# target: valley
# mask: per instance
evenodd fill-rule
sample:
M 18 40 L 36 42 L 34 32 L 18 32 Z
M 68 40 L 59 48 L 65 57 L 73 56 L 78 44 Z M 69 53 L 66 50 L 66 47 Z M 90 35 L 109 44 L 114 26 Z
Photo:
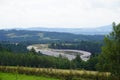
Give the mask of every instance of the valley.
M 120 0 L 0 0 L 0 80 L 120 80 L 120 17 Z
M 120 79 L 119 74 L 120 67 L 119 60 L 120 42 L 119 33 L 120 24 L 117 25 L 116 26 L 114 22 L 113 26 L 113 30 L 108 36 L 102 35 L 83 35 L 67 33 L 55 32 L 37 31 L 17 30 L 0 30 L 0 75 L 0 79 L 3 80 L 6 78 L 4 76 L 12 76 L 12 80 L 14 76 L 17 80 L 18 80 L 18 77 L 17 78 L 15 77 L 18 76 L 22 76 L 22 74 L 26 74 L 25 78 L 28 79 L 28 78 L 32 79 L 34 78 L 29 76 L 35 76 L 36 80 L 39 80 L 38 75 L 41 79 L 48 80 L 52 80 L 56 79 L 65 80 L 118 80 Z M 14 74 L 17 76 L 11 75 Z M 49 77 L 51 78 L 46 78 Z M 23 80 L 25 79 L 20 79 Z

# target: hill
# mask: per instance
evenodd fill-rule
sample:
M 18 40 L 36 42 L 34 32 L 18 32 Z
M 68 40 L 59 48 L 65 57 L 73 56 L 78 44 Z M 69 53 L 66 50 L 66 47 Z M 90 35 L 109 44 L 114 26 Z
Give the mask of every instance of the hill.
M 22 30 L 0 30 L 0 41 L 11 41 L 15 42 L 16 41 L 82 41 L 80 40 L 89 41 L 99 41 L 103 40 L 104 36 L 102 35 L 82 35 L 78 34 L 66 33 L 60 32 L 62 33 L 58 32 L 54 32 L 40 31 L 36 31 Z

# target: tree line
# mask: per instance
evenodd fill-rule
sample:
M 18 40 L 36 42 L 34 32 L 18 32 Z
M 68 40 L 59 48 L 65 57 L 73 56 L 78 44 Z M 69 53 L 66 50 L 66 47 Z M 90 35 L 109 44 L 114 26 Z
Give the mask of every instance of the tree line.
M 67 69 L 83 69 L 92 70 L 96 70 L 95 67 L 97 59 L 97 58 L 94 57 L 87 61 L 82 61 L 82 60 L 78 54 L 75 59 L 71 60 L 71 61 L 64 57 L 60 56 L 56 58 L 57 57 L 55 57 L 44 55 L 43 54 L 39 52 L 40 53 L 36 53 L 34 49 L 30 49 L 32 50 L 26 53 L 18 53 L 20 54 L 13 53 L 6 49 L 1 47 L 0 45 L 0 65 L 9 66 L 18 66 L 16 65 L 23 66 L 36 67 L 51 68 Z M 94 64 L 91 64 L 92 63 Z
M 58 49 L 69 49 L 82 50 L 90 52 L 93 54 L 100 53 L 101 52 L 101 48 L 103 45 L 103 43 L 102 42 L 98 42 L 86 41 L 78 41 L 76 42 L 66 42 L 68 43 L 64 42 L 55 42 L 50 44 L 49 47 L 49 48 Z

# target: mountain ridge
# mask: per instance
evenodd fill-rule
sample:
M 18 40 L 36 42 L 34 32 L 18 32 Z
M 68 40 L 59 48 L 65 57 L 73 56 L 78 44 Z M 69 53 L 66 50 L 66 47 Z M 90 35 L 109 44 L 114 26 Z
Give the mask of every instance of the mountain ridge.
M 76 34 L 89 35 L 104 35 L 109 34 L 112 30 L 112 25 L 105 25 L 107 26 L 102 26 L 95 28 L 54 28 L 42 27 L 38 27 L 24 28 L 14 28 L 12 29 L 19 30 L 23 30 L 36 31 L 43 31 L 52 32 L 56 32 L 69 33 Z M 11 29 L 2 29 L 5 30 L 13 30 Z
M 112 31 L 112 25 L 105 25 L 107 26 L 103 26 L 95 28 L 49 28 L 45 27 L 47 28 L 41 27 L 37 27 L 25 28 L 25 30 L 30 30 L 33 31 L 31 30 L 36 31 L 42 31 L 55 32 L 61 32 L 70 33 L 77 34 L 90 35 L 105 35 Z

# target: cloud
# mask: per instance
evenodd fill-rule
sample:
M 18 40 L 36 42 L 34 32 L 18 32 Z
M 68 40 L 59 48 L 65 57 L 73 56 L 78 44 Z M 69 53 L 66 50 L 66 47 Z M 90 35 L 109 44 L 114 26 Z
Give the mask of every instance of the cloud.
M 49 27 L 94 27 L 104 25 L 111 24 L 113 21 L 118 22 L 120 21 L 120 4 L 119 6 L 120 0 L 0 0 L 0 28 L 20 27 L 32 27 L 36 26 Z

